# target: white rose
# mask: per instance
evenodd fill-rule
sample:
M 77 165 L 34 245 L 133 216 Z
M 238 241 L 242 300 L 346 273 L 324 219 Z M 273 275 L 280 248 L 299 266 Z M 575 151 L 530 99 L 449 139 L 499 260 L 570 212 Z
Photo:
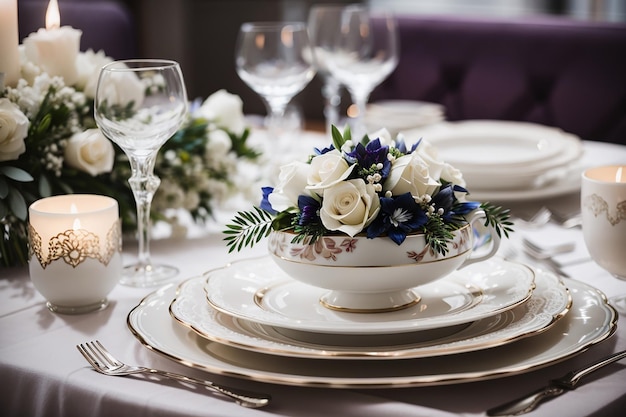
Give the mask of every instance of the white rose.
M 350 236 L 354 236 L 360 232 L 375 218 L 378 213 L 380 206 L 379 198 L 371 184 L 366 184 L 362 179 L 355 179 L 340 182 L 332 187 L 324 189 L 322 205 L 320 212 L 321 221 L 326 228 L 333 231 L 340 231 Z
M 430 172 L 428 165 L 417 152 L 399 157 L 393 164 L 389 176 L 385 182 L 384 187 L 385 191 L 391 191 L 393 195 L 400 195 L 409 192 L 413 196 L 420 197 L 426 194 L 433 195 L 437 188 L 441 185 L 437 178 L 433 177 Z
M 90 49 L 83 53 L 79 53 L 77 60 L 78 78 L 76 86 L 84 92 L 86 96 L 93 99 L 95 96 L 100 69 L 105 65 L 112 62 L 112 58 L 106 56 L 103 50 L 96 53 Z
M 66 163 L 72 167 L 95 176 L 102 173 L 106 173 L 111 171 L 113 167 L 115 154 L 114 148 L 110 141 L 103 136 L 99 129 L 90 129 L 73 135 L 69 140 L 64 153 Z
M 133 101 L 135 109 L 136 108 L 143 103 L 145 96 L 145 86 L 137 76 L 132 72 L 125 72 L 116 72 L 111 75 L 110 79 L 112 82 L 107 84 L 102 93 L 103 99 L 108 100 L 109 105 L 117 104 L 123 106 L 125 106 Z
M 220 127 L 236 134 L 242 134 L 245 128 L 245 120 L 243 112 L 243 103 L 240 97 L 232 94 L 222 89 L 214 93 L 206 99 L 197 111 L 197 115 L 212 121 Z
M 6 98 L 0 99 L 0 161 L 16 160 L 26 149 L 24 139 L 28 136 L 29 120 L 18 107 Z
M 307 176 L 310 165 L 299 161 L 295 161 L 289 164 L 283 165 L 280 169 L 280 173 L 278 179 L 278 183 L 271 194 L 267 198 L 273 209 L 280 212 L 291 207 L 297 207 L 298 197 L 305 193 L 305 188 L 307 184 Z
M 52 76 L 62 76 L 66 85 L 74 85 L 78 79 L 78 72 L 76 62 L 80 47 L 80 39 L 82 35 L 82 31 L 66 26 L 49 31 L 44 29 L 40 29 L 36 32 L 31 34 L 23 41 L 26 57 L 45 71 Z
M 461 171 L 448 163 L 444 163 L 443 168 L 441 174 L 441 179 L 454 184 L 458 185 L 462 187 L 466 187 L 466 183 L 464 179 Z
M 349 165 L 340 152 L 336 149 L 326 153 L 316 156 L 311 160 L 309 173 L 307 177 L 307 189 L 320 191 L 346 179 L 354 169 L 355 164 Z
M 438 150 L 431 143 L 426 140 L 422 139 L 421 143 L 417 147 L 416 151 L 421 158 L 426 164 L 428 168 L 430 176 L 436 179 L 440 178 L 442 171 L 444 167 L 444 162 L 438 158 Z
M 230 151 L 232 147 L 232 143 L 230 138 L 227 133 L 222 130 L 217 130 L 210 132 L 208 142 L 207 140 L 206 149 L 207 157 L 211 158 L 222 157 L 226 155 Z

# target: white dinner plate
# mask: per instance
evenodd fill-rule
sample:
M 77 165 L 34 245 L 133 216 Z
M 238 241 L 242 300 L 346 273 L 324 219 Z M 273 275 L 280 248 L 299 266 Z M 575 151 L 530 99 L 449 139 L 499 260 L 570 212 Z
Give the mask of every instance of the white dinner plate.
M 334 388 L 391 388 L 459 383 L 502 377 L 530 371 L 573 356 L 606 339 L 616 330 L 617 316 L 613 308 L 609 306 L 604 295 L 591 286 L 575 280 L 562 279 L 572 295 L 573 303 L 570 312 L 544 333 L 496 348 L 448 356 L 390 361 L 339 360 L 332 361 L 317 359 L 283 357 L 247 351 L 207 340 L 180 324 L 169 315 L 169 307 L 176 293 L 176 285 L 170 284 L 148 295 L 128 314 L 127 323 L 130 330 L 144 346 L 183 365 L 221 375 L 277 384 Z
M 509 121 L 487 120 L 470 120 L 466 121 L 440 123 L 405 133 L 409 137 L 422 137 L 437 147 L 440 158 L 460 169 L 476 168 L 487 169 L 515 168 L 524 170 L 529 169 L 536 171 L 539 165 L 552 164 L 565 153 L 581 147 L 581 142 L 579 138 L 560 129 L 531 123 Z
M 209 306 L 203 294 L 205 279 L 201 276 L 187 280 L 179 286 L 176 297 L 169 308 L 173 317 L 203 337 L 229 346 L 278 356 L 338 359 L 402 359 L 457 354 L 501 345 L 543 332 L 566 314 L 571 305 L 571 297 L 567 289 L 554 274 L 543 271 L 536 271 L 536 289 L 528 302 L 500 314 L 474 322 L 457 330 L 446 331 L 442 338 L 441 329 L 393 335 L 332 335 L 280 329 L 245 320 L 241 320 L 219 312 Z
M 259 258 L 243 260 L 206 273 L 207 280 L 205 288 L 209 304 L 219 311 L 238 318 L 254 321 L 266 325 L 297 330 L 324 333 L 357 334 L 386 334 L 433 329 L 466 323 L 497 314 L 521 304 L 530 298 L 534 285 L 534 272 L 526 266 L 497 257 L 470 265 L 434 282 L 413 289 L 421 298 L 420 302 L 410 307 L 397 311 L 381 313 L 352 313 L 333 310 L 323 307 L 318 299 L 329 290 L 310 286 L 292 279 L 276 265 L 269 256 Z

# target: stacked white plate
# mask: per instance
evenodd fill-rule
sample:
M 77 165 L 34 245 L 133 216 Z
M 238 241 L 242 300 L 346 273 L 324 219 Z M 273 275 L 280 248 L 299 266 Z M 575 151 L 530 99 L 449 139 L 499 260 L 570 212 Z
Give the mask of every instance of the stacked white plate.
M 474 120 L 458 122 L 445 122 L 403 132 L 408 142 L 413 142 L 423 137 L 437 148 L 439 157 L 462 171 L 468 187 L 473 196 L 482 195 L 498 199 L 498 196 L 517 193 L 542 195 L 541 190 L 551 190 L 555 184 L 563 185 L 560 191 L 567 192 L 576 191 L 580 183 L 580 163 L 583 153 L 582 141 L 576 136 L 555 128 L 529 123 L 503 121 Z
M 184 365 L 223 375 L 279 384 L 344 388 L 403 387 L 466 382 L 515 374 L 542 367 L 580 352 L 610 336 L 616 327 L 616 315 L 602 294 L 588 285 L 572 280 L 561 280 L 553 274 L 499 258 L 472 265 L 438 281 L 414 289 L 423 297 L 416 306 L 389 313 L 347 313 L 327 309 L 318 302 L 323 291 L 298 282 L 283 273 L 268 256 L 240 261 L 187 280 L 177 287 L 172 284 L 152 293 L 129 313 L 128 324 L 131 330 L 144 345 Z
M 375 102 L 368 104 L 364 119 L 368 132 L 373 132 L 385 127 L 394 136 L 400 131 L 429 125 L 440 122 L 444 120 L 444 107 L 438 104 L 418 101 L 400 100 L 388 100 Z

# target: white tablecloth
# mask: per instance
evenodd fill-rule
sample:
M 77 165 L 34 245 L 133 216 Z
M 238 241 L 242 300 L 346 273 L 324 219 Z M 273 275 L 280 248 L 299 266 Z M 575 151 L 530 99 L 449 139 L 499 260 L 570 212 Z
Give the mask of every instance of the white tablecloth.
M 617 350 L 626 349 L 626 327 L 620 320 L 616 334 L 606 341 L 568 360 L 531 372 L 492 380 L 443 386 L 391 389 L 326 389 L 273 385 L 213 375 L 176 363 L 147 349 L 138 342 L 128 329 L 126 319 L 128 312 L 153 290 L 117 286 L 109 296 L 111 304 L 105 311 L 78 316 L 56 315 L 46 309 L 43 297 L 32 287 L 26 267 L 0 271 L 0 415 L 7 416 L 319 416 L 481 416 L 489 408 L 539 387 L 568 371 Z M 140 377 L 117 378 L 100 375 L 91 369 L 74 346 L 97 338 L 123 360 L 269 393 L 274 397 L 271 406 L 257 410 L 245 409 L 224 398 L 195 387 L 187 387 L 171 381 L 145 381 Z M 531 416 L 603 416 L 618 415 L 626 409 L 626 364 L 623 360 L 589 377 L 575 390 L 543 404 Z M 212 225 L 204 235 L 193 239 L 165 239 L 152 242 L 153 257 L 180 267 L 180 281 L 231 261 L 266 253 L 263 245 L 242 253 L 228 254 L 222 240 L 220 223 Z M 573 264 L 563 261 L 562 270 L 571 277 L 595 286 L 610 297 L 626 291 L 626 283 L 617 280 L 586 258 L 580 228 L 565 232 L 584 251 Z M 585 143 L 585 165 L 626 162 L 626 147 L 599 143 Z M 543 205 L 566 212 L 576 210 L 579 203 L 578 194 L 510 205 L 516 214 L 527 215 Z M 508 250 L 522 236 L 543 240 L 555 238 L 555 226 L 534 229 L 519 228 L 513 240 L 504 245 L 501 251 Z M 125 250 L 125 261 L 132 260 L 136 248 L 128 244 Z

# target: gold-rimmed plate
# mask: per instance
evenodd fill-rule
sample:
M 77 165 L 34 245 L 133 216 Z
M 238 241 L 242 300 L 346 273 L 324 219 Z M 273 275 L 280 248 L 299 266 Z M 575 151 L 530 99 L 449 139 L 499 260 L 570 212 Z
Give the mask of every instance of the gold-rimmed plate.
M 571 305 L 571 297 L 567 289 L 554 274 L 540 270 L 536 275 L 536 289 L 528 302 L 499 314 L 464 325 L 426 331 L 385 335 L 344 335 L 315 333 L 276 328 L 233 317 L 217 311 L 208 305 L 203 294 L 204 278 L 198 277 L 187 280 L 179 286 L 176 297 L 170 305 L 170 312 L 174 318 L 206 339 L 234 347 L 267 354 L 294 357 L 338 359 L 403 359 L 457 354 L 502 345 L 532 335 L 536 335 L 546 330 L 566 314 Z
M 541 334 L 499 347 L 449 356 L 389 361 L 340 360 L 333 361 L 275 356 L 238 349 L 205 339 L 174 320 L 169 313 L 169 307 L 176 294 L 176 286 L 171 284 L 152 293 L 142 300 L 128 315 L 127 323 L 131 331 L 144 346 L 181 364 L 216 374 L 276 384 L 335 388 L 390 388 L 447 384 L 467 382 L 513 375 L 540 368 L 575 355 L 604 340 L 614 333 L 617 323 L 617 313 L 608 304 L 605 296 L 595 288 L 576 280 L 562 279 L 572 295 L 573 304 L 570 312 L 549 329 Z
M 277 266 L 269 256 L 240 261 L 205 273 L 206 279 L 205 289 L 209 304 L 217 310 L 234 317 L 285 329 L 311 332 L 358 335 L 375 334 L 390 334 L 434 329 L 464 324 L 503 312 L 527 301 L 531 296 L 534 286 L 534 274 L 531 268 L 519 263 L 496 257 L 470 265 L 445 277 L 415 289 L 421 298 L 419 303 L 399 311 L 365 314 L 359 314 L 333 310 L 324 307 L 318 302 L 326 290 L 304 284 L 291 278 Z

